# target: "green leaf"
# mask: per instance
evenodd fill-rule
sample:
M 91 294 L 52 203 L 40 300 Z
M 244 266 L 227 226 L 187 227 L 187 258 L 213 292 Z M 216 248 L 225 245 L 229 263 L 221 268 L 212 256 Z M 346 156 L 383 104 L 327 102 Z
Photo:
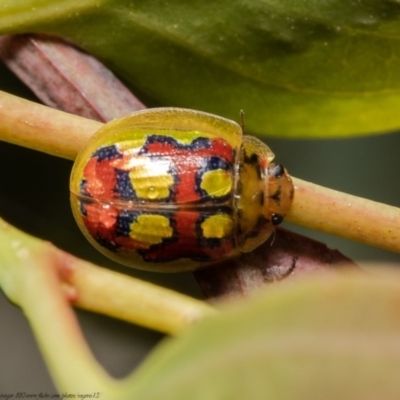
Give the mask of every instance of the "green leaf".
M 171 399 L 215 400 L 224 399 L 234 400 L 333 399 L 395 399 L 400 391 L 398 376 L 400 365 L 399 339 L 400 335 L 399 274 L 390 273 L 381 278 L 360 275 L 329 277 L 283 286 L 234 307 L 217 317 L 207 319 L 179 338 L 169 340 L 157 349 L 136 374 L 135 389 L 129 397 L 142 400 Z
M 400 126 L 400 20 L 400 3 L 396 0 L 323 1 L 297 0 L 207 0 L 190 2 L 183 0 L 160 1 L 126 0 L 4 0 L 0 5 L 0 33 L 40 31 L 66 36 L 103 60 L 138 90 L 163 105 L 187 107 L 209 111 L 238 120 L 240 108 L 245 110 L 247 130 L 260 134 L 281 136 L 320 137 L 354 135 L 394 130 Z

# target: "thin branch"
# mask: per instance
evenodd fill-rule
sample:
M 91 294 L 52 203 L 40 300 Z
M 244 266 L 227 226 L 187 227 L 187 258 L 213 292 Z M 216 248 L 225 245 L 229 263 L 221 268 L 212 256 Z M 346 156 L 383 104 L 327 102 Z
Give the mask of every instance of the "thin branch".
M 287 220 L 300 225 L 396 252 L 400 252 L 400 209 L 312 184 L 293 177 L 295 185 L 295 195 L 293 205 Z M 6 141 L 66 158 L 74 159 L 86 140 L 103 124 L 72 115 L 21 99 L 0 91 L 0 140 Z
M 90 136 L 100 128 L 103 124 L 99 122 L 56 110 L 0 91 L 0 140 L 37 150 L 49 154 L 73 160 L 76 156 L 82 146 L 84 146 Z
M 45 296 L 45 286 L 41 280 L 47 279 L 55 273 L 59 282 L 52 280 L 51 285 L 54 296 L 62 287 L 69 301 L 82 308 L 104 314 L 169 334 L 177 334 L 198 320 L 216 311 L 204 302 L 159 286 L 136 279 L 92 264 L 61 251 L 49 243 L 27 235 L 0 219 L 0 281 L 0 286 L 9 298 L 24 309 L 29 308 L 35 316 L 34 322 L 46 315 L 48 306 L 31 304 Z M 46 301 L 53 302 L 49 293 Z
M 400 208 L 376 202 L 323 187 L 297 178 L 293 178 L 295 189 L 295 196 L 291 210 L 286 219 L 293 223 L 324 232 L 340 236 L 344 238 L 392 251 L 400 253 Z
M 73 304 L 81 308 L 111 316 L 117 318 L 162 332 L 169 334 L 178 334 L 195 322 L 216 311 L 204 302 L 165 288 L 97 266 L 65 253 L 62 275 L 70 287 L 66 293 L 70 293 Z

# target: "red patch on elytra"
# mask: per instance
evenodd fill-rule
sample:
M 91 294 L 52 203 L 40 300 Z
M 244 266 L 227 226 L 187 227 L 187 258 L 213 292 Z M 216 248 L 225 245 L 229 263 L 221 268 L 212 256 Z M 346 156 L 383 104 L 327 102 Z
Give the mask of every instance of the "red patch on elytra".
M 86 193 L 95 199 L 111 199 L 115 198 L 115 194 L 114 189 L 117 182 L 116 172 L 114 168 L 109 160 L 98 161 L 98 157 L 94 157 L 89 160 L 84 169 L 83 176 L 86 182 L 85 187 Z
M 109 207 L 105 208 L 102 204 L 96 203 L 89 203 L 84 205 L 86 215 L 82 217 L 86 227 L 91 235 L 95 238 L 101 238 L 106 240 L 112 243 L 114 242 L 116 226 L 118 214 L 118 210 L 113 207 Z

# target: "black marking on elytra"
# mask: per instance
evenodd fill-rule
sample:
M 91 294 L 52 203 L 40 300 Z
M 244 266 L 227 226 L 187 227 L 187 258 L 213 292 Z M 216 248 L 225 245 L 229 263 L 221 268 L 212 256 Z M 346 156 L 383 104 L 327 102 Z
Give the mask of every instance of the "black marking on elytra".
M 226 161 L 226 160 L 220 157 L 216 156 L 211 156 L 211 157 L 207 159 L 207 170 L 215 170 L 219 169 L 228 170 L 230 169 L 229 165 Z
M 130 235 L 130 227 L 133 222 L 137 219 L 137 217 L 140 213 L 136 211 L 126 210 L 122 210 L 119 214 L 117 218 L 116 225 L 116 235 L 119 236 L 129 237 Z
M 83 216 L 87 216 L 87 211 L 85 206 L 90 203 L 90 199 L 89 199 L 91 196 L 87 189 L 87 180 L 83 178 L 80 182 L 79 188 L 79 192 L 82 196 L 86 196 L 83 198 L 79 198 L 79 207 L 80 211 Z
M 197 150 L 205 148 L 210 148 L 211 146 L 211 140 L 207 138 L 200 137 L 195 139 L 189 144 L 187 145 L 180 145 L 185 149 L 189 148 L 193 150 Z
M 111 242 L 106 238 L 104 238 L 100 236 L 95 236 L 94 239 L 103 247 L 113 252 L 117 252 L 118 250 L 121 246 L 120 246 L 115 243 Z
M 174 200 L 177 192 L 177 188 L 180 182 L 180 179 L 178 171 L 176 167 L 173 163 L 171 163 L 168 168 L 167 173 L 173 178 L 173 182 L 170 188 L 169 189 L 169 194 L 167 197 L 160 199 L 155 199 L 152 201 L 157 202 L 162 202 Z
M 269 196 L 270 198 L 271 199 L 279 205 L 280 205 L 281 197 L 281 187 L 279 186 L 274 194 L 273 194 Z
M 88 201 L 85 201 L 81 199 L 79 201 L 79 209 L 81 214 L 85 217 L 87 216 L 86 204 L 88 204 Z
M 92 154 L 92 158 L 96 157 L 98 158 L 98 162 L 106 160 L 118 159 L 123 157 L 123 154 L 119 152 L 115 144 L 110 146 L 102 147 L 97 150 Z
M 207 138 L 200 137 L 195 139 L 189 144 L 185 144 L 178 142 L 173 136 L 152 134 L 147 136 L 146 140 L 138 154 L 141 155 L 145 154 L 151 157 L 156 157 L 159 155 L 149 151 L 149 147 L 153 144 L 166 144 L 176 149 L 192 151 L 211 147 L 211 140 Z M 190 153 L 187 154 L 190 156 Z
M 82 195 L 86 196 L 90 196 L 89 192 L 88 194 L 87 185 L 88 183 L 86 179 L 82 179 L 80 182 L 79 187 L 79 193 Z
M 133 200 L 137 198 L 136 194 L 132 186 L 131 180 L 129 176 L 129 171 L 122 170 L 118 169 L 115 169 L 115 173 L 117 182 L 114 188 L 114 191 L 119 199 L 124 200 Z

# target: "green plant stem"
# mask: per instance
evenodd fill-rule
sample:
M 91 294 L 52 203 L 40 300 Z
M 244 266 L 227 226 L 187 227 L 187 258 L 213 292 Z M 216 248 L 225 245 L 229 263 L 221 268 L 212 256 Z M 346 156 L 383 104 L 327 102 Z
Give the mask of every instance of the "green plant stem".
M 286 219 L 300 225 L 396 252 L 400 252 L 400 209 L 312 184 L 293 177 L 295 188 L 295 195 L 292 208 Z M 74 159 L 81 148 L 89 137 L 100 127 L 101 123 L 96 122 L 55 110 L 0 92 L 0 139 L 24 146 L 67 158 Z
M 73 303 L 79 307 L 92 311 L 101 313 L 162 332 L 176 335 L 198 320 L 216 312 L 213 308 L 204 302 L 165 288 L 103 268 L 101 268 L 83 260 L 65 254 L 66 276 L 71 289 Z
M 297 178 L 293 178 L 295 189 L 295 198 L 291 210 L 286 219 L 293 223 L 324 232 L 337 235 L 344 238 L 392 251 L 400 253 L 400 208 L 376 202 L 320 186 Z
M 61 288 L 57 274 L 57 268 L 53 267 L 58 264 L 57 254 L 53 251 L 44 250 L 43 243 L 18 231 L 3 221 L 0 221 L 0 255 L 2 261 L 0 265 L 0 282 L 5 293 L 12 301 L 21 307 L 30 323 L 42 352 L 59 390 L 64 390 L 70 393 L 78 391 L 109 391 L 110 379 L 93 357 L 85 341 L 75 317 Z
M 169 334 L 178 334 L 196 321 L 216 311 L 204 302 L 158 286 L 99 267 L 61 251 L 49 243 L 32 237 L 16 229 L 0 219 L 0 286 L 11 301 L 21 306 L 27 314 L 31 313 L 35 324 L 55 307 L 64 308 L 58 300 L 49 300 L 51 295 L 59 297 L 59 292 L 64 292 L 64 302 L 66 298 L 72 303 L 82 308 L 112 316 Z M 47 285 L 52 287 L 46 295 Z
M 0 140 L 26 147 L 60 157 L 74 160 L 80 148 L 85 145 L 89 137 L 103 125 L 99 122 L 84 118 L 53 109 L 0 91 Z
M 34 238 L 19 231 L 0 219 L 0 286 L 11 301 L 21 307 L 30 324 L 54 382 L 59 392 L 71 395 L 86 394 L 98 394 L 97 398 L 112 400 L 131 398 L 129 393 L 135 388 L 134 374 L 122 380 L 113 379 L 95 359 L 88 346 L 70 305 L 71 298 L 79 299 L 82 288 L 80 284 L 90 284 L 90 280 L 75 277 L 74 268 L 85 268 L 87 263 L 75 260 L 50 244 Z M 113 284 L 115 278 L 112 274 L 107 276 L 96 274 L 102 269 L 91 266 L 90 274 L 97 278 L 100 283 L 104 278 L 111 279 L 97 286 L 104 287 Z M 166 295 L 162 293 L 160 301 L 169 301 L 169 296 L 174 297 L 173 292 Z M 173 319 L 173 311 L 162 305 L 161 312 L 170 313 Z M 143 300 L 140 289 L 138 297 L 132 309 Z M 184 296 L 178 295 L 180 304 L 185 304 Z M 201 311 L 197 316 L 206 310 L 206 306 L 199 303 Z M 135 291 L 135 281 L 128 286 L 130 290 Z M 153 288 L 153 296 L 158 296 L 157 288 Z M 115 298 L 115 294 L 108 300 L 113 304 Z M 126 290 L 117 284 L 117 290 Z M 63 284 L 71 287 L 65 291 Z M 177 329 L 184 329 L 181 322 Z M 96 292 L 96 296 L 102 297 L 102 293 Z M 195 303 L 190 299 L 192 310 Z M 160 287 L 161 293 L 166 291 Z M 155 312 L 152 308 L 147 312 Z M 76 283 L 76 288 L 71 286 Z M 124 292 L 121 298 L 125 298 Z

